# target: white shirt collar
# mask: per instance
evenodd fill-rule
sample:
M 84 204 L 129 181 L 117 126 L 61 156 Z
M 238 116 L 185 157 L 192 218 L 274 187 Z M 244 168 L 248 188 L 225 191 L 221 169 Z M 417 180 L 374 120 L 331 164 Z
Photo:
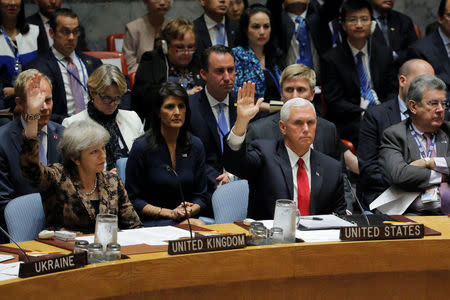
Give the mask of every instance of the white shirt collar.
M 310 155 L 311 151 L 309 148 L 308 150 L 304 155 L 300 157 L 286 145 L 285 145 L 289 157 L 291 168 L 294 168 L 298 162 L 299 158 L 302 158 L 304 162 L 304 166 L 306 171 L 308 172 L 310 169 Z
M 364 46 L 361 50 L 359 50 L 352 46 L 350 42 L 347 41 L 350 48 L 352 52 L 353 57 L 357 57 L 356 56 L 360 51 L 363 52 L 366 57 L 368 56 L 368 45 L 367 40 Z
M 41 18 L 41 19 L 44 25 L 45 24 L 49 22 L 49 18 L 48 18 L 39 11 L 38 13 Z
M 400 95 L 398 95 L 398 99 L 399 107 L 401 113 L 406 114 L 407 108 L 406 104 L 400 97 Z
M 220 103 L 224 103 L 227 107 L 229 104 L 229 95 L 227 95 L 225 99 L 221 102 L 216 100 L 208 91 L 207 86 L 205 86 L 205 93 L 209 102 L 211 107 L 214 107 Z
M 216 26 L 219 23 L 217 23 L 208 16 L 206 15 L 208 14 L 204 14 L 205 23 L 208 30 L 209 30 Z M 225 26 L 225 17 L 223 17 L 221 22 L 219 22 Z
M 53 47 L 52 46 L 53 55 L 54 53 L 55 57 L 61 61 L 65 61 L 65 57 L 66 57 Z M 75 62 L 77 58 L 76 53 L 75 55 L 75 51 L 73 51 L 70 55 L 69 57 L 71 58 L 73 62 Z
M 298 16 L 298 15 L 291 13 L 288 12 L 288 15 L 292 20 L 294 23 L 295 21 Z M 306 15 L 307 15 L 308 8 L 299 16 L 302 17 L 304 19 L 306 19 Z
M 23 129 L 24 127 L 24 130 L 27 125 L 26 121 L 24 120 L 23 116 L 20 117 L 21 122 Z M 47 125 L 45 125 L 41 130 L 43 133 L 44 131 L 46 135 L 47 133 Z M 38 134 L 39 136 L 39 133 Z
M 445 47 L 447 47 L 447 46 L 450 42 L 450 37 L 445 34 L 441 29 L 441 27 L 439 27 L 438 29 L 439 35 L 440 33 L 441 38 L 443 41 Z

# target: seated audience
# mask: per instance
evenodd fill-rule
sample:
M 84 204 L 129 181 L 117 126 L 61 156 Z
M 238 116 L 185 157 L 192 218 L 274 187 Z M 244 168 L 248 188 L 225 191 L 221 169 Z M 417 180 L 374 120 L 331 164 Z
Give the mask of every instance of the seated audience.
M 200 58 L 194 54 L 196 48 L 194 28 L 192 22 L 180 17 L 169 22 L 164 28 L 161 34 L 161 39 L 157 44 L 159 46 L 152 51 L 145 52 L 142 57 L 136 75 L 135 84 L 132 91 L 132 109 L 137 112 L 141 119 L 145 119 L 147 129 L 151 122 L 150 118 L 153 99 L 157 98 L 162 84 L 167 81 L 179 83 L 187 90 L 189 94 L 193 94 L 201 90 L 202 81 L 199 74 L 200 66 Z
M 438 21 L 439 25 L 438 29 L 434 31 L 422 39 L 419 40 L 412 45 L 409 50 L 409 56 L 426 60 L 433 66 L 437 77 L 444 81 L 447 86 L 447 92 L 450 88 L 450 1 L 446 0 L 441 0 L 439 5 L 438 14 Z M 447 100 L 449 100 L 450 96 L 447 95 Z
M 283 135 L 283 139 L 275 140 L 254 140 L 249 146 L 244 142 L 246 129 L 249 122 L 258 112 L 262 99 L 254 103 L 254 93 L 255 85 L 248 82 L 239 90 L 237 106 L 237 119 L 224 144 L 224 164 L 226 169 L 240 177 L 248 180 L 250 189 L 248 209 L 248 217 L 256 219 L 273 219 L 274 215 L 275 203 L 277 199 L 292 199 L 297 203 L 301 215 L 328 214 L 335 212 L 343 215 L 346 208 L 344 193 L 341 164 L 330 157 L 309 147 L 314 141 L 317 121 L 314 106 L 310 101 L 299 98 L 291 99 L 284 104 L 280 114 L 279 127 Z
M 241 15 L 246 8 L 248 8 L 248 0 L 230 0 L 230 3 L 228 7 L 227 14 L 228 18 L 236 22 L 239 22 L 240 18 Z
M 358 145 L 359 125 L 362 115 L 367 108 L 374 106 L 393 97 L 395 82 L 392 53 L 386 46 L 367 42 L 371 31 L 372 9 L 368 1 L 352 0 L 346 0 L 342 6 L 340 18 L 343 29 L 346 33 L 348 40 L 329 50 L 324 56 L 321 66 L 323 90 L 328 109 L 327 118 L 335 123 L 341 138 L 351 141 L 356 148 Z
M 3 87 L 0 91 L 0 109 L 12 108 L 14 105 L 14 81 L 22 70 L 23 65 L 34 59 L 38 53 L 38 46 L 37 39 L 39 32 L 39 28 L 34 25 L 30 25 L 25 21 L 24 2 L 21 0 L 15 0 L 11 1 L 0 1 L 0 29 L 1 33 L 0 38 L 0 87 Z
M 53 39 L 50 34 L 50 20 L 53 16 L 56 10 L 61 8 L 62 0 L 34 0 L 34 3 L 38 5 L 38 12 L 26 18 L 26 21 L 31 24 L 37 25 L 39 27 L 38 46 L 39 53 L 43 53 L 49 51 L 49 49 L 53 44 Z M 80 32 L 76 48 L 77 51 L 88 51 L 86 40 L 85 31 L 81 24 L 79 27 Z
M 377 25 L 373 35 L 373 41 L 389 47 L 392 51 L 394 61 L 402 63 L 404 62 L 407 56 L 408 47 L 418 39 L 415 30 L 413 22 L 410 17 L 393 9 L 395 1 L 393 0 L 388 1 L 384 0 L 370 0 L 373 10 L 373 16 L 376 21 Z
M 404 63 L 399 70 L 398 85 L 399 83 L 398 95 L 390 100 L 367 110 L 362 119 L 359 136 L 358 158 L 360 171 L 361 197 L 362 202 L 367 206 L 382 193 L 385 189 L 389 187 L 382 179 L 382 171 L 378 162 L 379 156 L 379 149 L 384 130 L 392 125 L 396 124 L 408 118 L 407 109 L 408 102 L 407 95 L 410 84 L 413 79 L 420 75 L 427 74 L 434 75 L 434 71 L 432 67 L 428 62 L 418 59 L 412 59 Z
M 183 87 L 172 82 L 162 84 L 159 96 L 152 101 L 153 107 L 150 128 L 145 135 L 135 141 L 131 150 L 126 169 L 126 187 L 134 207 L 140 216 L 145 226 L 159 226 L 172 225 L 186 222 L 186 218 L 198 216 L 200 212 L 208 204 L 205 159 L 205 153 L 201 140 L 190 134 L 188 130 L 191 116 L 188 95 Z M 201 220 L 192 219 L 191 223 L 199 225 L 204 224 Z
M 26 113 L 25 108 L 30 97 L 28 88 L 31 83 L 31 78 L 37 74 L 41 74 L 36 70 L 26 70 L 19 74 L 15 82 L 14 89 L 16 107 L 21 111 L 21 115 L 17 118 L 4 126 L 0 127 L 0 225 L 4 227 L 4 209 L 10 200 L 20 196 L 36 192 L 36 189 L 31 186 L 23 177 L 20 170 L 19 155 L 22 148 L 22 135 L 28 118 L 35 118 Z M 57 145 L 64 129 L 62 126 L 49 120 L 52 112 L 53 101 L 51 91 L 52 82 L 44 75 L 42 75 L 41 84 L 41 92 L 45 100 L 36 110 L 39 114 L 38 127 L 40 142 L 39 152 L 41 160 L 43 164 L 52 164 L 60 161 L 60 157 L 57 151 Z
M 54 98 L 54 105 L 52 119 L 56 122 L 61 123 L 64 118 L 78 113 L 84 110 L 89 99 L 86 82 L 90 74 L 103 63 L 100 60 L 82 53 L 75 50 L 80 32 L 79 23 L 77 15 L 70 9 L 63 8 L 56 11 L 50 21 L 50 35 L 53 39 L 53 45 L 49 52 L 41 54 L 24 68 L 33 68 L 37 69 L 51 79 L 53 85 L 52 94 Z
M 231 0 L 199 0 L 204 10 L 204 14 L 193 21 L 194 25 L 196 37 L 197 53 L 201 55 L 205 49 L 217 44 L 227 46 L 231 48 L 235 46 L 235 41 L 238 24 L 229 18 L 226 14 Z
M 407 96 L 408 102 L 409 118 L 386 129 L 383 135 L 380 151 L 380 164 L 383 170 L 384 179 L 392 186 L 407 192 L 420 192 L 419 196 L 413 201 L 406 210 L 407 214 L 429 215 L 450 213 L 450 192 L 448 182 L 450 155 L 449 139 L 450 135 L 450 123 L 443 121 L 446 107 L 446 84 L 434 75 L 422 75 L 415 78 L 410 85 Z
M 108 142 L 105 146 L 106 152 L 106 170 L 110 170 L 116 168 L 116 161 L 123 157 L 127 157 L 130 150 L 135 139 L 143 134 L 143 125 L 139 117 L 136 112 L 119 109 L 118 108 L 122 95 L 127 92 L 127 84 L 124 76 L 116 66 L 105 64 L 96 69 L 91 75 L 87 81 L 87 86 L 91 100 L 88 102 L 87 109 L 75 115 L 65 119 L 62 123 L 63 127 L 68 127 L 72 123 L 77 121 L 92 120 L 100 124 L 108 131 L 110 138 Z
M 128 73 L 136 72 L 142 55 L 144 52 L 153 50 L 155 47 L 155 43 L 160 37 L 162 28 L 168 23 L 168 19 L 165 16 L 171 6 L 172 0 L 166 0 L 156 1 L 152 0 L 143 0 L 144 3 L 148 10 L 147 14 L 127 24 L 125 28 L 125 31 L 122 50 L 124 54 L 127 63 Z
M 252 5 L 250 8 L 245 10 L 241 16 L 238 37 L 236 43 L 237 47 L 232 49 L 235 57 L 236 75 L 236 81 L 233 90 L 235 93 L 244 82 L 250 81 L 254 82 L 256 87 L 255 95 L 256 99 L 263 97 L 267 101 L 275 99 L 278 100 L 280 96 L 279 82 L 281 62 L 273 42 L 270 17 L 271 13 L 268 9 L 261 5 Z
M 128 198 L 127 193 L 120 178 L 113 172 L 103 172 L 106 157 L 105 146 L 110 136 L 103 127 L 93 121 L 87 120 L 74 123 L 65 130 L 57 148 L 63 159 L 63 164 L 58 163 L 47 166 L 40 162 L 38 131 L 38 120 L 40 108 L 46 100 L 45 93 L 49 94 L 50 90 L 43 83 L 43 77 L 39 73 L 31 78 L 26 88 L 28 97 L 24 112 L 28 115 L 23 134 L 23 143 L 20 155 L 20 164 L 23 176 L 41 193 L 46 217 L 46 228 L 79 231 L 86 233 L 93 233 L 95 229 L 96 214 L 113 214 L 118 215 L 119 227 L 123 229 L 140 227 L 141 223 Z

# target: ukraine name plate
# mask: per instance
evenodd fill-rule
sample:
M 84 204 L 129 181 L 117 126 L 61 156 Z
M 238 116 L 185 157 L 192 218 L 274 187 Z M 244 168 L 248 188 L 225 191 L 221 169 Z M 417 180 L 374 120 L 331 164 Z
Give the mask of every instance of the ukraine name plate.
M 31 261 L 20 264 L 19 271 L 19 277 L 24 278 L 67 270 L 82 267 L 87 264 L 87 252 L 65 255 L 49 258 Z
M 224 235 L 210 236 L 190 239 L 174 240 L 170 240 L 168 246 L 168 254 L 173 255 L 193 253 L 224 250 L 243 248 L 246 247 L 246 238 L 245 234 L 233 234 L 231 235 Z
M 405 239 L 424 238 L 424 224 L 409 224 L 407 225 L 398 225 L 376 226 L 350 227 L 344 227 L 340 229 L 340 239 L 343 241 L 376 240 L 401 239 Z

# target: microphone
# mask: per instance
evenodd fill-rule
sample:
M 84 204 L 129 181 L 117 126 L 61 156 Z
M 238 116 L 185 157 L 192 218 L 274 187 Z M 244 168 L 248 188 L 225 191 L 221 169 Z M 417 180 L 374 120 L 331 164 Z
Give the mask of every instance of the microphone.
M 192 229 L 188 215 L 185 202 L 184 196 L 180 180 L 179 181 L 179 177 L 175 170 L 170 166 L 166 164 L 164 166 L 168 172 L 170 172 L 174 174 L 177 179 L 178 187 L 179 187 L 179 191 L 183 205 L 186 216 L 186 221 L 187 219 L 191 240 L 193 237 L 193 233 Z
M 353 198 L 355 198 L 356 201 L 361 211 L 361 213 L 365 218 L 368 226 L 370 224 L 369 220 L 366 214 L 364 214 L 364 210 L 361 204 L 361 203 L 356 195 L 356 194 L 353 189 L 350 181 L 347 177 L 348 176 L 343 176 L 348 184 L 352 194 Z
M 2 226 L 0 226 L 0 230 L 15 244 L 24 255 L 24 256 L 28 262 L 30 262 L 30 258 L 29 257 L 23 248 L 8 234 L 8 232 L 3 229 Z

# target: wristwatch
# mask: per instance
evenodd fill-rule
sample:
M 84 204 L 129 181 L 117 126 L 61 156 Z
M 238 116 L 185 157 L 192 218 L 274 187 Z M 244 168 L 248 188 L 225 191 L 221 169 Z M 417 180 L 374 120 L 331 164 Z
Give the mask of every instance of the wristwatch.
M 40 118 L 40 114 L 38 113 L 34 114 L 26 114 L 25 116 L 25 120 L 28 121 L 39 120 Z
M 429 168 L 430 170 L 431 166 L 431 159 L 428 157 L 424 157 L 426 158 L 422 158 L 424 159 L 426 168 Z

